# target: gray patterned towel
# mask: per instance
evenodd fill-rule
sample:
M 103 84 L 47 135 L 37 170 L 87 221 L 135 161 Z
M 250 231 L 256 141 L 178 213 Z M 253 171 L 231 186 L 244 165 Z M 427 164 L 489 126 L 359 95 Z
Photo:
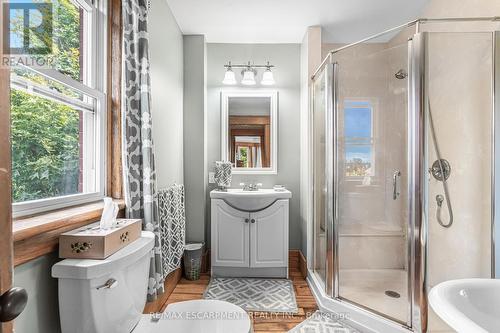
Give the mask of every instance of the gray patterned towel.
M 157 194 L 158 198 L 159 216 L 160 226 L 161 246 L 163 266 L 164 275 L 165 277 L 174 270 L 181 267 L 181 259 L 184 251 L 185 241 L 185 216 L 184 189 L 183 185 L 175 184 L 165 189 L 159 190 Z
M 232 177 L 232 163 L 228 161 L 216 161 L 215 164 L 215 181 L 219 187 L 228 187 L 231 185 Z

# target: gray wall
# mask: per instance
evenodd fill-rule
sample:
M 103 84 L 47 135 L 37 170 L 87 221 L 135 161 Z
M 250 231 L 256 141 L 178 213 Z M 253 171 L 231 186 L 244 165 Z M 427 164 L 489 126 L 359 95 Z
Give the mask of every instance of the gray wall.
M 174 183 L 183 184 L 183 57 L 183 36 L 165 0 L 154 2 L 150 13 L 148 26 L 150 41 L 151 91 L 152 101 L 153 132 L 155 147 L 155 159 L 157 175 L 158 188 L 163 188 Z
M 57 286 L 57 280 L 51 277 L 51 268 L 58 260 L 57 254 L 53 253 L 41 257 L 19 266 L 15 268 L 14 275 L 14 286 L 22 287 L 26 289 L 28 293 L 28 302 L 26 307 L 22 314 L 15 320 L 14 328 L 17 333 L 56 333 L 60 332 Z
M 150 42 L 152 102 L 157 174 L 159 187 L 167 186 L 174 182 L 183 183 L 183 129 L 182 123 L 183 115 L 183 45 L 182 34 L 170 10 L 165 1 L 154 1 L 149 23 Z M 15 322 L 15 328 L 17 333 L 60 333 L 58 305 L 57 280 L 51 277 L 51 266 L 58 261 L 57 254 L 53 253 L 19 266 L 15 268 L 14 277 L 15 285 L 25 288 L 29 295 L 28 306 Z
M 313 235 L 312 190 L 312 152 L 310 151 L 312 134 L 311 132 L 312 112 L 309 107 L 310 98 L 311 76 L 322 61 L 321 56 L 321 51 L 322 39 L 321 35 L 322 29 L 320 26 L 308 27 L 304 36 L 300 47 L 301 53 L 300 59 L 301 63 L 301 100 L 300 123 L 300 129 L 301 145 L 300 149 L 301 153 L 300 162 L 300 209 L 301 221 L 302 243 L 302 252 L 310 265 L 312 263 L 313 243 L 312 239 Z
M 205 240 L 205 212 L 206 208 L 205 199 L 207 173 L 206 162 L 206 154 L 207 134 L 205 121 L 206 117 L 206 45 L 204 35 L 184 35 L 184 171 L 186 226 L 186 238 L 188 242 L 200 242 Z
M 250 61 L 260 64 L 269 61 L 276 66 L 273 70 L 276 85 L 265 89 L 275 89 L 279 92 L 278 101 L 278 175 L 233 175 L 232 186 L 237 188 L 240 182 L 261 182 L 266 189 L 276 184 L 284 184 L 292 192 L 293 196 L 290 202 L 290 249 L 301 249 L 301 235 L 299 206 L 300 202 L 300 120 L 300 44 L 223 44 L 209 43 L 207 47 L 207 129 L 208 133 L 207 150 L 207 169 L 212 172 L 215 160 L 220 160 L 220 94 L 222 89 L 245 89 L 240 86 L 232 87 L 223 86 L 221 82 L 224 76 L 224 69 L 223 65 L 230 61 L 234 64 Z M 209 202 L 209 191 L 215 187 L 211 183 L 205 199 Z M 207 205 L 207 221 L 210 221 L 210 206 Z M 264 88 L 258 84 L 250 89 L 259 89 Z M 238 82 L 240 81 L 240 74 L 235 70 Z M 207 227 L 207 239 L 210 240 L 209 227 Z M 261 78 L 262 70 L 260 70 L 256 80 Z M 204 182 L 208 182 L 207 177 Z

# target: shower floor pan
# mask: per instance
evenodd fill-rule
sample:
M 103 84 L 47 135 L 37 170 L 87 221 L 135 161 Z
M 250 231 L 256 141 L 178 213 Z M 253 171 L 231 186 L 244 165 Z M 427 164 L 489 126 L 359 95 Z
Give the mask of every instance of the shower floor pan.
M 402 322 L 406 322 L 408 314 L 407 275 L 407 271 L 402 269 L 341 269 L 339 279 L 339 293 L 341 297 L 357 304 L 398 320 Z

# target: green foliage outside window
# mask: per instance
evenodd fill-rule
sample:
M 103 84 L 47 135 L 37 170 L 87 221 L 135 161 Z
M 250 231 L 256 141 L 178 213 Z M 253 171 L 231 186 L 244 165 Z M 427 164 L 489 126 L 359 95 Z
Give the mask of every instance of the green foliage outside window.
M 18 202 L 78 193 L 80 180 L 80 127 L 81 117 L 80 113 L 67 105 L 42 96 L 13 88 L 11 92 L 11 114 L 13 201 Z M 69 0 L 59 0 L 53 2 L 53 48 L 54 68 L 74 79 L 80 81 L 81 76 L 80 59 L 80 10 Z M 66 88 L 59 84 L 51 83 L 39 75 L 13 68 L 12 72 L 22 77 L 64 93 Z M 17 29 L 22 29 L 22 25 L 14 23 L 13 32 Z
M 246 148 L 240 148 L 240 160 L 242 161 L 243 167 L 248 167 L 248 155 L 247 157 L 248 148 L 244 147 Z
M 63 104 L 18 90 L 12 89 L 11 94 L 11 123 L 13 178 L 13 201 L 18 202 L 77 193 L 79 180 L 79 112 Z

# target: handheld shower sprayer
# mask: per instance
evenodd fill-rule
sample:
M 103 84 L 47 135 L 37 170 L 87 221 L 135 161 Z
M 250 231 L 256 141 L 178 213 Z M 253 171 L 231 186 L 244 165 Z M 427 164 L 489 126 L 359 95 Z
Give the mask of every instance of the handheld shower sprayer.
M 454 220 L 450 197 L 448 187 L 447 180 L 451 173 L 451 167 L 448 161 L 441 158 L 441 156 L 438 145 L 432 115 L 430 101 L 428 101 L 429 118 L 430 128 L 431 132 L 437 159 L 433 164 L 429 171 L 433 176 L 437 180 L 442 182 L 444 192 L 444 196 L 440 194 L 436 195 L 437 210 L 436 211 L 436 218 L 438 222 L 442 227 L 447 228 L 451 227 Z M 447 223 L 443 222 L 441 218 L 441 211 L 442 205 L 445 200 L 448 209 L 449 219 Z

